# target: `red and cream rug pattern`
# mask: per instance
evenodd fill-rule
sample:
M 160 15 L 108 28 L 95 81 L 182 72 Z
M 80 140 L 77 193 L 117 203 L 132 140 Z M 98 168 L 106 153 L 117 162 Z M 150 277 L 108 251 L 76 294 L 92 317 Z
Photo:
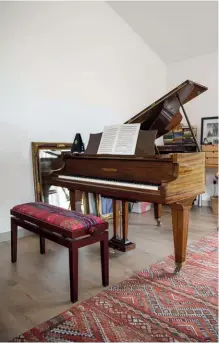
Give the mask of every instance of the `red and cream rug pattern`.
M 173 274 L 174 266 L 173 256 L 170 256 L 147 269 L 99 294 L 84 302 L 77 304 L 67 311 L 48 321 L 24 333 L 12 341 L 25 342 L 65 342 L 122 342 L 126 341 L 141 342 L 217 342 L 218 314 L 218 260 L 217 256 L 218 250 L 218 240 L 217 233 L 213 233 L 188 247 L 187 260 L 178 276 Z

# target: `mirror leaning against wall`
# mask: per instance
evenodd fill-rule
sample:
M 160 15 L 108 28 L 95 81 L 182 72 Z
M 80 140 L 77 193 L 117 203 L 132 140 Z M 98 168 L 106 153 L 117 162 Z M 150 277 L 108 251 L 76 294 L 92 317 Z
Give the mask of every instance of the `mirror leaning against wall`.
M 33 177 L 34 185 L 35 201 L 41 201 L 60 207 L 68 209 L 71 209 L 70 198 L 70 194 L 69 190 L 65 188 L 47 184 L 46 179 L 51 173 L 53 171 L 59 169 L 63 166 L 62 152 L 71 152 L 72 143 L 52 142 L 31 142 L 32 150 Z M 76 211 L 86 214 L 91 214 L 106 218 L 112 218 L 112 202 L 110 199 L 106 199 L 97 194 L 88 193 L 77 191 L 75 193 L 76 207 Z
M 61 168 L 62 164 L 61 153 L 66 151 L 70 151 L 72 143 L 54 143 L 36 142 L 32 142 L 32 153 L 33 173 L 35 200 L 45 202 L 57 206 L 68 208 L 70 207 L 69 195 L 69 191 L 63 188 L 49 185 L 45 182 L 45 178 L 54 170 Z

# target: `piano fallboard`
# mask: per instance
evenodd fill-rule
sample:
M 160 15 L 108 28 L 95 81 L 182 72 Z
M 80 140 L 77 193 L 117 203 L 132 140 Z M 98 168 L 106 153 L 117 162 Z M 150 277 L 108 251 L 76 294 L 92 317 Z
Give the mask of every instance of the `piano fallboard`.
M 65 155 L 65 166 L 63 171 L 65 175 L 72 175 L 84 177 L 88 176 L 92 178 L 132 182 L 145 183 L 160 184 L 161 179 L 165 182 L 173 181 L 178 175 L 178 163 L 173 163 L 172 158 L 154 157 L 141 157 L 110 155 L 94 155 L 92 156 L 83 154 L 83 156 L 76 156 L 68 154 L 69 155 Z

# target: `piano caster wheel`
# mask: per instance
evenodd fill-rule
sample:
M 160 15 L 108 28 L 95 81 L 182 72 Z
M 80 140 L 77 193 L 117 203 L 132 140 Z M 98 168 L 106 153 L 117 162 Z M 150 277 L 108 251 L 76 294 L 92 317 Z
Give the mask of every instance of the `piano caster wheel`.
M 157 218 L 157 225 L 158 227 L 161 226 L 161 219 L 159 218 Z
M 182 267 L 182 263 L 176 263 L 176 268 L 175 266 L 174 274 L 178 274 L 180 271 Z

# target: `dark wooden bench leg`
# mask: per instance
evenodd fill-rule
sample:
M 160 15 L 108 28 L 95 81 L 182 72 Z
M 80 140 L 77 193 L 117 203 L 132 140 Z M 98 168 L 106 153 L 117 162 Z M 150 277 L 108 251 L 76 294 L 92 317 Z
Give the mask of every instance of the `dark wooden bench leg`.
M 40 237 L 40 252 L 41 254 L 45 254 L 45 237 L 41 236 Z
M 103 233 L 103 240 L 100 241 L 101 259 L 102 280 L 102 282 L 103 286 L 108 286 L 109 284 L 109 252 L 108 237 L 108 233 L 107 231 Z
M 72 245 L 70 249 L 69 250 L 69 262 L 70 280 L 70 292 L 71 302 L 75 303 L 78 299 L 78 247 L 76 244 L 72 243 Z
M 15 218 L 11 218 L 11 262 L 14 263 L 17 261 L 17 224 Z

